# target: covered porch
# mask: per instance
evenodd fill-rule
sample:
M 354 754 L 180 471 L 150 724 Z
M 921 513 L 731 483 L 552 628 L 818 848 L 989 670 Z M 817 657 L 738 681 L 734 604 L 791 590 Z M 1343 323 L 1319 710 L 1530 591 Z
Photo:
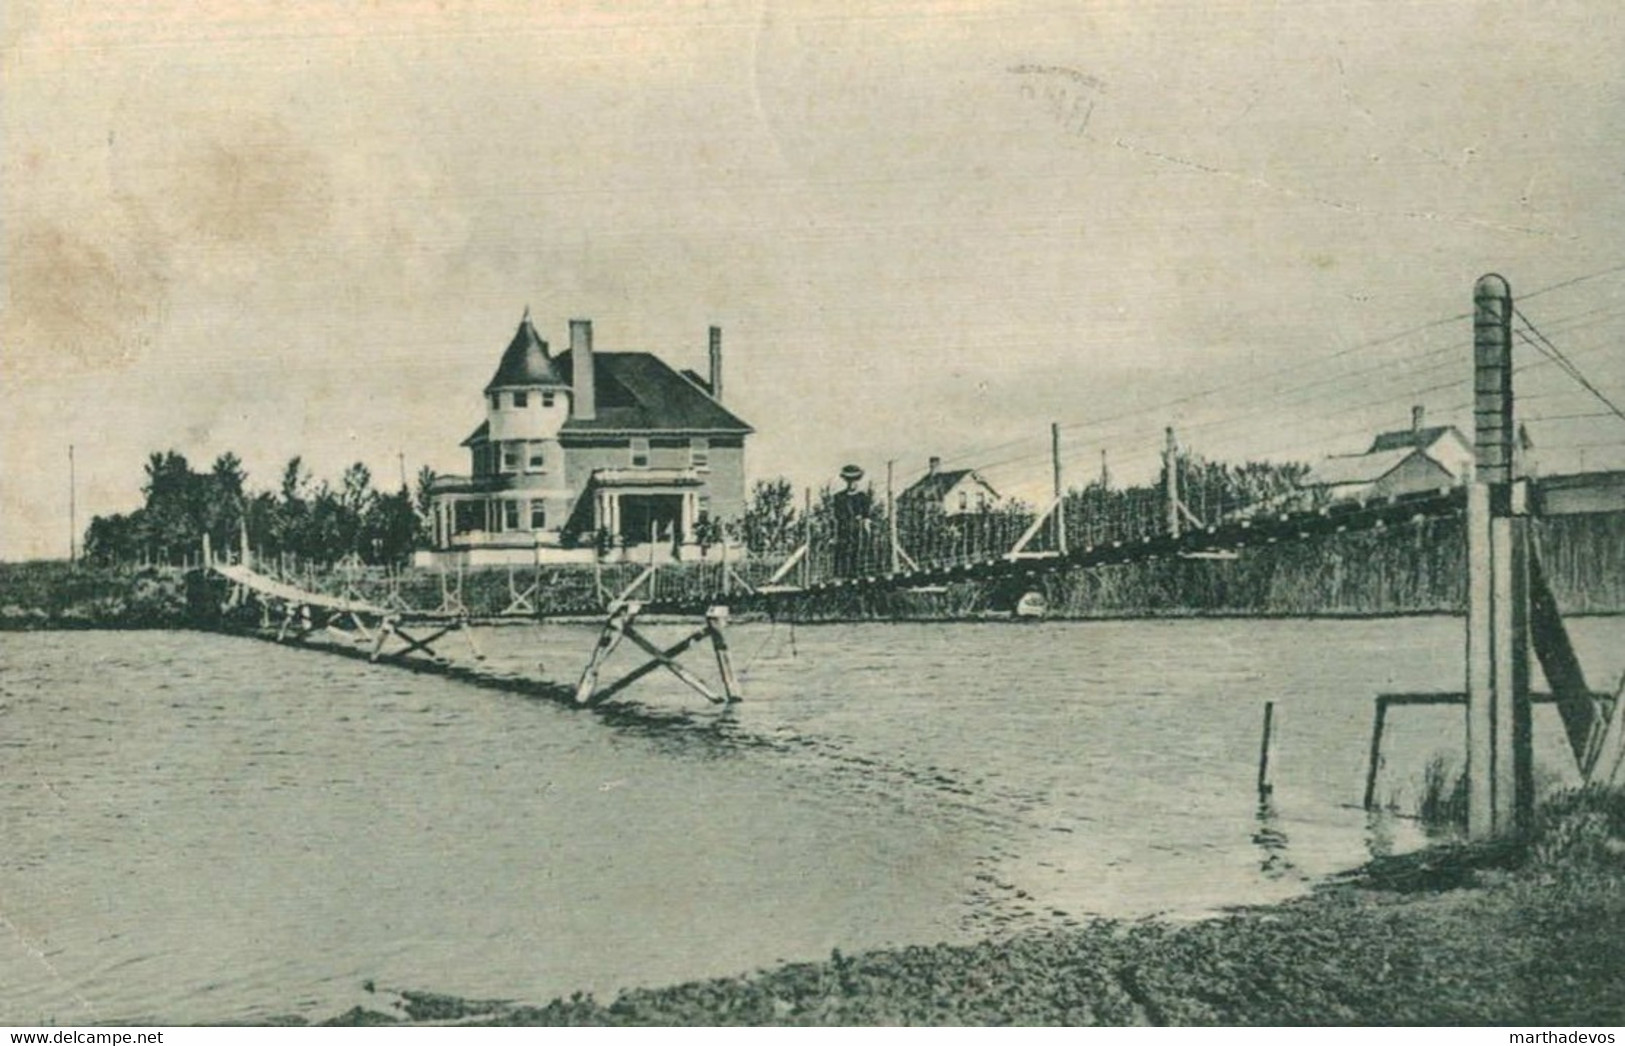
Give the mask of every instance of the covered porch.
M 618 546 L 628 549 L 669 549 L 673 558 L 685 558 L 684 549 L 697 546 L 696 529 L 703 510 L 701 499 L 703 481 L 694 471 L 686 469 L 601 469 L 595 471 L 583 497 L 584 504 L 590 507 L 591 529 L 595 532 L 607 532 Z

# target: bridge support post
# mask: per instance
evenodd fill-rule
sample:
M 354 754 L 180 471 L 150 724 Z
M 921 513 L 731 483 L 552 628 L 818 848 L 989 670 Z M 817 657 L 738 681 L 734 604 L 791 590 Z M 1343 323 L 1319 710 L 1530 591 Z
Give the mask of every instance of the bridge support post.
M 635 622 L 644 607 L 640 602 L 622 600 L 616 603 L 606 621 L 576 689 L 576 704 L 599 704 L 659 669 L 665 669 L 709 701 L 716 704 L 732 704 L 742 699 L 725 634 L 728 611 L 726 606 L 713 606 L 707 611 L 704 624 L 673 645 L 662 649 L 636 629 Z M 707 639 L 712 644 L 724 693 L 719 696 L 701 679 L 676 659 Z M 604 664 L 624 640 L 639 648 L 649 657 L 609 685 L 599 686 Z
M 728 619 L 728 607 L 719 605 L 709 608 L 706 617 L 707 625 L 726 699 L 730 703 L 738 702 L 742 698 L 732 664 L 731 657 L 724 630 Z

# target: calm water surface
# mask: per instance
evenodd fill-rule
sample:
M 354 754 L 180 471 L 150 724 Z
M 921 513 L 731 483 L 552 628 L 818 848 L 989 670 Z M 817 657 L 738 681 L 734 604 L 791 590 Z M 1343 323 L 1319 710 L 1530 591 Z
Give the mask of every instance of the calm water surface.
M 1102 916 L 1188 915 L 1300 893 L 1316 877 L 1420 841 L 1412 822 L 1359 812 L 1373 695 L 1382 689 L 1460 689 L 1461 623 L 1436 618 L 1361 622 L 1242 621 L 838 626 L 737 625 L 731 634 L 748 701 L 720 714 L 664 673 L 633 688 L 634 708 L 612 716 L 249 639 L 186 633 L 0 633 L 0 1023 L 256 1021 L 292 1015 L 321 1019 L 365 999 L 362 983 L 538 1001 L 574 991 L 657 984 L 884 945 L 971 939 Z M 1460 710 L 1396 711 L 1380 793 L 1410 811 L 1429 758 L 1461 759 Z M 573 680 L 595 636 L 587 626 L 531 625 L 480 630 L 489 668 Z M 1589 675 L 1598 685 L 1625 670 L 1625 619 L 1588 619 L 1572 625 Z M 1261 817 L 1253 792 L 1262 702 L 1277 702 L 1276 809 Z M 1538 760 L 1553 782 L 1569 775 L 1553 711 L 1537 709 Z

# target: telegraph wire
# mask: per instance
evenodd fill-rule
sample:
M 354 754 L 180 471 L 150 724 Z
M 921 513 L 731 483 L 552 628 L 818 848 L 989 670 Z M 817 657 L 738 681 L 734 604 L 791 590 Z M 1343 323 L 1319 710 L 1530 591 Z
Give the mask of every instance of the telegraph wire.
M 1313 388 L 1345 381 L 1362 374 L 1391 367 L 1393 363 L 1386 362 L 1272 391 L 1269 398 L 1256 401 L 1245 410 L 1232 415 L 1181 426 L 1181 431 L 1208 431 L 1230 425 L 1288 402 L 1302 402 L 1301 398 L 1285 399 Z M 1059 423 L 1062 430 L 1078 432 L 1166 412 L 1228 390 L 1253 384 L 1249 377 L 1205 387 L 1146 407 L 1139 407 L 1103 417 Z M 990 471 L 1013 464 L 1044 459 L 1048 451 L 1039 450 L 989 461 L 984 458 L 1006 449 L 1043 443 L 1041 433 L 992 444 L 962 448 L 943 459 L 958 466 Z M 1364 350 L 1382 347 L 1448 324 L 1472 318 L 1470 312 L 1452 315 L 1348 346 L 1280 370 L 1277 374 L 1295 373 Z M 1622 311 L 1622 306 L 1606 305 L 1566 316 L 1555 329 L 1574 330 L 1604 322 Z M 1561 281 L 1520 295 L 1520 300 L 1538 297 L 1598 278 L 1625 272 L 1625 265 L 1618 265 Z M 1091 449 L 1111 449 L 1119 444 L 1113 440 L 1126 438 L 1131 432 L 1119 429 L 1116 434 L 1103 432 L 1099 443 L 1091 439 Z M 1461 350 L 1459 344 L 1426 350 L 1412 361 Z M 1411 391 L 1412 398 L 1455 384 L 1454 382 Z M 1411 375 L 1439 369 L 1439 365 L 1413 369 Z M 973 456 L 984 459 L 981 464 L 963 465 Z M 1349 412 L 1359 406 L 1335 412 L 1330 417 Z M 1618 409 L 1605 399 L 1612 411 Z M 1161 422 L 1147 429 L 1162 427 Z
M 1514 308 L 1514 314 L 1539 341 L 1537 348 L 1547 352 L 1558 361 L 1560 367 L 1621 420 L 1625 422 L 1625 412 L 1592 383 L 1566 355 L 1554 344 L 1518 309 Z M 1528 336 L 1520 331 L 1519 335 L 1529 342 Z

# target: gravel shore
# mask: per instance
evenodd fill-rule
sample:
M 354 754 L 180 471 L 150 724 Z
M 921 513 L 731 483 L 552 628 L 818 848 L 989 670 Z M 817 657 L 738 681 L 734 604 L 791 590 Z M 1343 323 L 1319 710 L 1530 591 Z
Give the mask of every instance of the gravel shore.
M 910 947 L 787 965 L 747 975 L 627 992 L 606 1003 L 582 994 L 536 1006 L 464 999 L 424 992 L 379 993 L 380 1009 L 352 1009 L 331 1024 L 414 1022 L 523 1025 L 1441 1025 L 1599 1026 L 1625 1024 L 1625 802 L 1622 794 L 1580 790 L 1545 804 L 1535 830 L 1526 841 L 1492 846 L 1449 846 L 1373 863 L 1296 901 L 1235 912 L 1194 924 L 1097 922 L 1081 929 L 956 946 Z

